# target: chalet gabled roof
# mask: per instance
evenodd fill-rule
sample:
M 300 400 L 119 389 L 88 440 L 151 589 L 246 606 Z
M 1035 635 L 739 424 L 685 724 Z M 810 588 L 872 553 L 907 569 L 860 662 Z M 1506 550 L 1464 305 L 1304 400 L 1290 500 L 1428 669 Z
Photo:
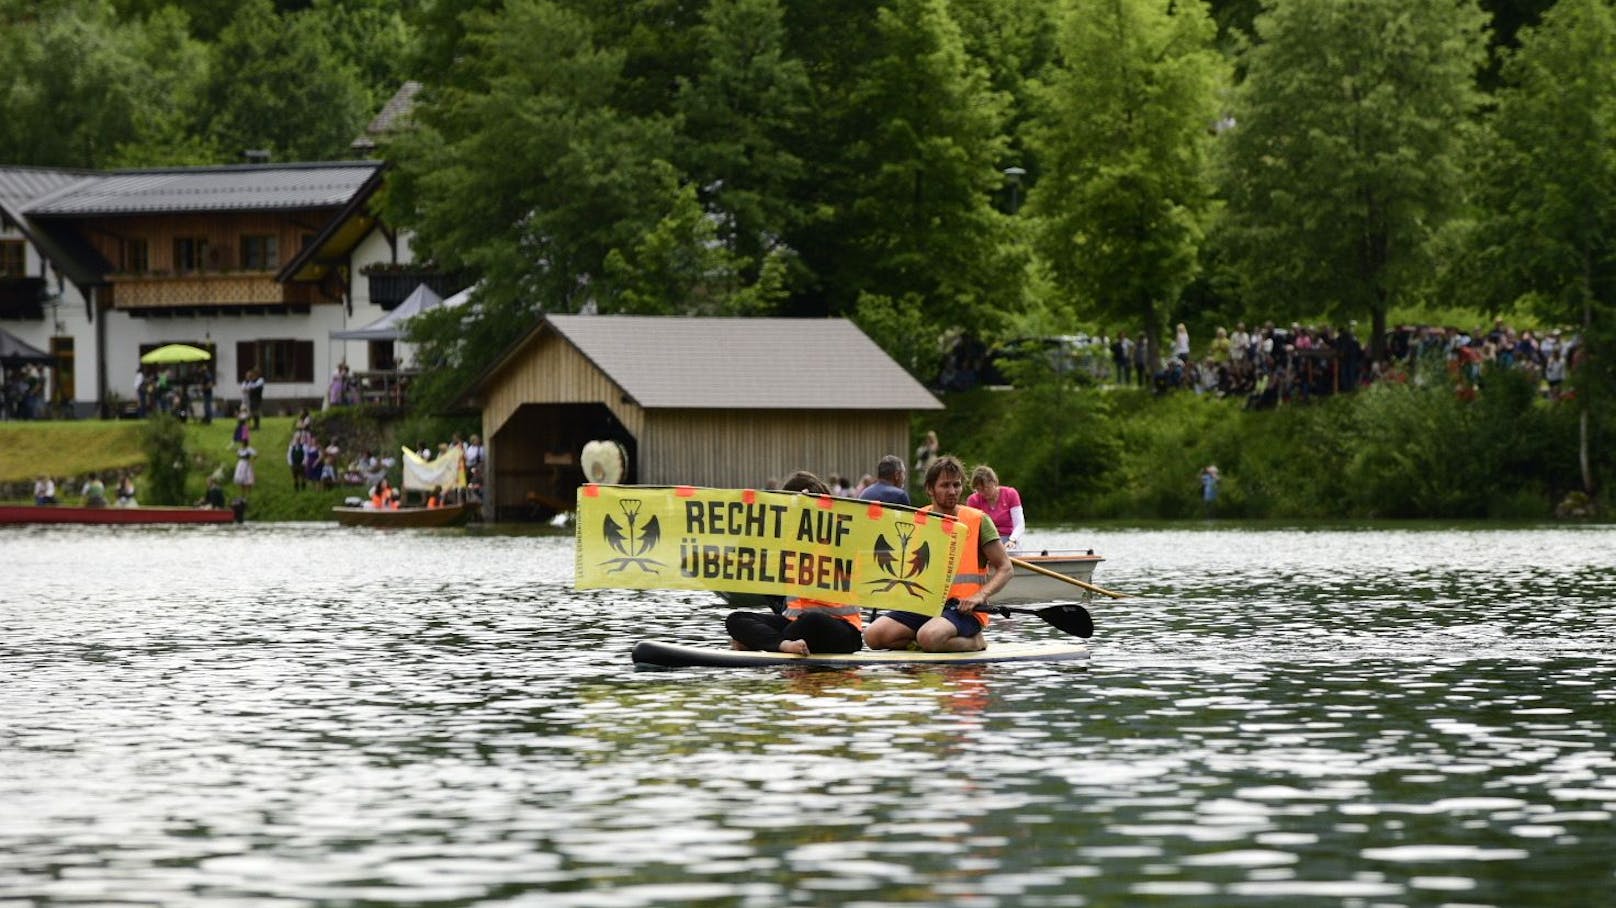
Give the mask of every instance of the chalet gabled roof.
M 944 406 L 850 321 L 839 319 L 676 317 L 605 315 L 550 315 L 488 374 L 508 363 L 541 332 L 551 329 L 578 349 L 641 406 L 647 408 L 841 410 L 940 410 Z
M 16 227 L 44 256 L 82 290 L 98 281 L 97 255 L 70 238 L 64 238 L 29 221 L 25 215 L 30 206 L 50 199 L 96 179 L 96 174 L 86 171 L 18 166 L 0 166 L 0 218 Z
M 25 206 L 26 215 L 38 218 L 55 218 L 201 212 L 300 210 L 345 207 L 382 167 L 382 162 L 367 161 L 172 168 L 119 171 L 91 175 L 78 184 Z
M 18 217 L 23 208 L 36 201 L 93 176 L 90 172 L 72 170 L 18 166 L 0 166 L 0 209 L 4 210 L 8 217 Z

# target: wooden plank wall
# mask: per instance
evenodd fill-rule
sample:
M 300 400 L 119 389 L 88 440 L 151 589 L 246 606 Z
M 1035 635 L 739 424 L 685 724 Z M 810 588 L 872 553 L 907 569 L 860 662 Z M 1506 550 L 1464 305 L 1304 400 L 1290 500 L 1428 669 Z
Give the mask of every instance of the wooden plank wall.
M 635 438 L 643 438 L 644 412 L 638 405 L 625 401 L 623 390 L 575 348 L 546 327 L 519 354 L 518 359 L 490 381 L 484 396 L 482 415 L 483 437 L 491 440 L 523 403 L 600 403 L 607 406 Z
M 832 474 L 850 476 L 853 485 L 863 473 L 873 473 L 880 458 L 887 453 L 909 458 L 909 414 L 899 411 L 654 410 L 646 413 L 646 431 L 638 436 L 641 483 L 658 485 L 677 484 L 732 488 L 761 487 L 769 477 L 782 479 L 795 469 L 807 469 L 824 478 Z
M 209 245 L 209 259 L 203 271 L 240 271 L 240 240 L 243 235 L 276 235 L 279 261 L 268 273 L 276 271 L 301 250 L 304 235 L 318 234 L 336 213 L 337 209 L 306 212 L 247 212 L 223 214 L 185 214 L 101 219 L 82 228 L 87 240 L 112 266 L 115 274 L 121 269 L 123 239 L 144 238 L 148 245 L 148 269 L 160 273 L 174 270 L 173 242 L 176 237 L 205 237 Z

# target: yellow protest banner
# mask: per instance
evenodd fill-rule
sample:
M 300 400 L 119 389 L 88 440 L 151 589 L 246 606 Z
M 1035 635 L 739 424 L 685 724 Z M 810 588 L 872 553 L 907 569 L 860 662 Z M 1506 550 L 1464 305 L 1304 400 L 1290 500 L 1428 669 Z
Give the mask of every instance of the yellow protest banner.
M 579 487 L 576 512 L 577 588 L 688 589 L 769 594 L 939 615 L 959 559 L 966 529 L 953 518 L 886 504 L 788 492 L 682 487 L 588 485 Z

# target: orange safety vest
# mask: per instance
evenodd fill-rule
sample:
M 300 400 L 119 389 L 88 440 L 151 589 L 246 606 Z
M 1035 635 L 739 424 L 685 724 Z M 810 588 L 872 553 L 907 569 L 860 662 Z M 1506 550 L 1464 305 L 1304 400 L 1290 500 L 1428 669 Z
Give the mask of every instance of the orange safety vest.
M 858 606 L 830 603 L 804 598 L 792 598 L 787 601 L 786 607 L 782 614 L 787 620 L 795 620 L 810 611 L 815 610 L 848 622 L 861 631 L 863 627 L 861 610 Z
M 974 595 L 981 590 L 988 580 L 988 569 L 981 556 L 981 530 L 982 522 L 989 519 L 985 512 L 961 504 L 956 510 L 956 519 L 963 523 L 967 531 L 957 569 L 948 593 L 950 598 L 963 599 Z M 990 615 L 980 610 L 969 613 L 985 627 L 990 623 Z M 932 505 L 928 505 L 920 510 L 933 511 Z
M 386 505 L 386 498 L 379 492 L 371 495 L 371 502 L 374 509 L 383 509 Z
M 425 506 L 428 508 L 436 508 L 440 506 L 439 499 L 434 496 L 428 498 Z

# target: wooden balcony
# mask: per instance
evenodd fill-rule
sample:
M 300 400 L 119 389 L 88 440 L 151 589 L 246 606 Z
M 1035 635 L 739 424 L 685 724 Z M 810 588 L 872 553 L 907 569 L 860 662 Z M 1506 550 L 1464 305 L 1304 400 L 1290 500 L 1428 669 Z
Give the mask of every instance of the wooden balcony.
M 318 302 L 315 285 L 276 282 L 273 272 L 197 272 L 175 275 L 151 274 L 109 274 L 111 305 L 119 310 L 156 310 L 213 307 L 305 306 Z

